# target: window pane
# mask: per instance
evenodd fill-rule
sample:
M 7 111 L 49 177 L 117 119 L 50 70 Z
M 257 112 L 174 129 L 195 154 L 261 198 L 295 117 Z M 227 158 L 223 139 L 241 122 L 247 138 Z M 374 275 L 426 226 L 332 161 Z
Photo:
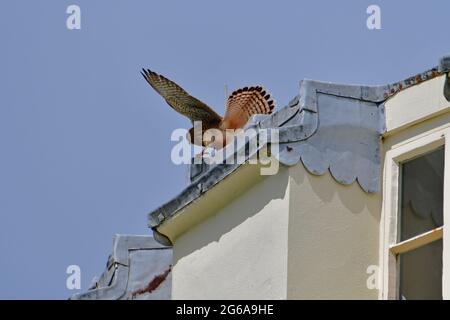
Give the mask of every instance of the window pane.
M 442 299 L 442 259 L 443 241 L 441 239 L 419 248 L 400 255 L 400 298 L 408 300 L 421 299 Z
M 401 209 L 400 240 L 402 241 L 431 230 L 435 228 L 443 225 L 443 202 L 444 148 L 442 147 L 437 150 L 402 164 L 402 180 Z

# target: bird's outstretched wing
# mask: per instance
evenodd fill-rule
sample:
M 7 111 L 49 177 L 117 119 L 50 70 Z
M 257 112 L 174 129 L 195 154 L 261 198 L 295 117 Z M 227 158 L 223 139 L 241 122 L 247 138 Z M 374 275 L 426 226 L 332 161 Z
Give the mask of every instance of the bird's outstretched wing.
M 226 112 L 223 121 L 223 129 L 235 129 L 242 128 L 247 123 L 251 116 L 258 114 L 271 114 L 275 106 L 275 102 L 271 98 L 270 94 L 265 91 L 260 85 L 255 87 L 244 87 L 233 92 L 229 97 L 227 101 Z
M 214 125 L 218 125 L 222 119 L 218 114 L 207 105 L 196 98 L 188 94 L 187 92 L 174 82 L 148 69 L 142 69 L 141 73 L 146 80 L 166 101 L 171 107 L 181 114 L 189 118 L 192 122 L 197 121 L 202 121 L 203 126 L 209 127 Z

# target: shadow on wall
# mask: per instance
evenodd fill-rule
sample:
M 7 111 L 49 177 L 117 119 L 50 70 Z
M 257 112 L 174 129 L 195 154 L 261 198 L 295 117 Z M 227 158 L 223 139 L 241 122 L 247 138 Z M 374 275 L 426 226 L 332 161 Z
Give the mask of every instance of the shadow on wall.
M 302 164 L 301 165 L 303 170 L 293 170 L 291 175 L 295 183 L 298 185 L 305 183 L 305 178 L 316 196 L 320 198 L 325 203 L 329 203 L 333 201 L 334 197 L 337 197 L 350 212 L 354 214 L 359 214 L 367 209 L 376 220 L 380 221 L 380 208 L 377 200 L 380 193 L 370 194 L 363 191 L 356 180 L 350 185 L 344 185 L 337 182 L 328 170 L 324 175 L 319 176 L 308 173 Z
M 281 166 L 278 174 L 266 178 L 261 182 L 243 193 L 212 217 L 189 230 L 186 234 L 181 235 L 176 241 L 177 250 L 174 250 L 174 265 L 182 258 L 213 243 L 217 243 L 225 236 L 247 220 L 254 218 L 259 213 L 270 203 L 277 200 L 282 200 L 286 197 L 289 178 L 289 172 L 288 168 Z M 189 241 L 183 241 L 183 237 L 189 233 Z M 208 192 L 203 196 L 208 198 Z
M 378 265 L 379 241 L 379 225 L 381 213 L 381 198 L 379 193 L 371 194 L 364 192 L 356 181 L 350 185 L 343 185 L 336 182 L 328 172 L 321 176 L 315 176 L 307 172 L 301 163 L 291 169 L 289 230 L 288 265 L 288 299 L 377 299 L 378 291 L 367 288 L 367 267 Z

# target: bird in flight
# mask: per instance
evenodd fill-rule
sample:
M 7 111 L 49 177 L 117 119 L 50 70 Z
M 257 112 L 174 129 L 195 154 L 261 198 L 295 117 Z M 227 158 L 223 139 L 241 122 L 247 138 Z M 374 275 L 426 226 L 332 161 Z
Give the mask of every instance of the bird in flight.
M 194 138 L 194 127 L 189 130 L 188 136 L 189 142 L 216 149 L 224 148 L 234 137 L 229 133 L 233 130 L 243 128 L 250 118 L 252 116 L 256 114 L 271 114 L 275 106 L 275 102 L 262 86 L 254 86 L 241 88 L 233 92 L 227 99 L 225 115 L 222 117 L 206 104 L 191 95 L 173 81 L 148 69 L 142 69 L 141 73 L 150 86 L 163 97 L 171 108 L 190 119 L 192 123 L 199 120 L 202 124 L 202 132 L 196 134 L 200 134 L 203 136 Z M 215 129 L 222 133 L 222 138 L 205 134 L 211 129 Z

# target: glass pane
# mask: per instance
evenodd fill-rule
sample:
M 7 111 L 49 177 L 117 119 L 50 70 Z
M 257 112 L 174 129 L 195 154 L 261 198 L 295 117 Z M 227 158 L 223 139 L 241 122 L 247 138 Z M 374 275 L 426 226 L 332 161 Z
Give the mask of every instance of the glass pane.
M 424 246 L 400 255 L 400 299 L 412 300 L 417 299 L 433 299 L 435 300 L 442 299 L 442 259 L 443 241 L 441 239 Z
M 402 164 L 402 183 L 400 229 L 400 240 L 402 241 L 431 230 L 435 228 L 443 225 L 443 204 L 444 148 L 442 147 L 437 150 L 409 161 Z

